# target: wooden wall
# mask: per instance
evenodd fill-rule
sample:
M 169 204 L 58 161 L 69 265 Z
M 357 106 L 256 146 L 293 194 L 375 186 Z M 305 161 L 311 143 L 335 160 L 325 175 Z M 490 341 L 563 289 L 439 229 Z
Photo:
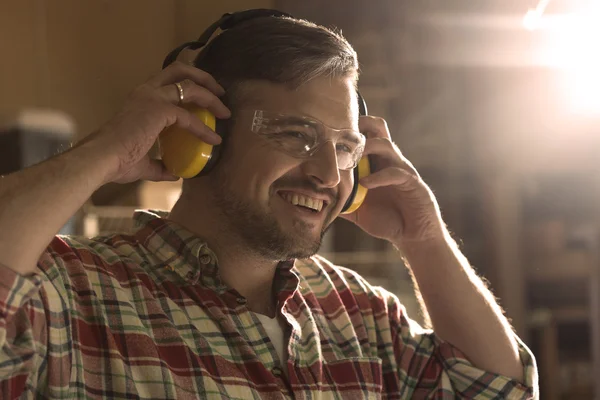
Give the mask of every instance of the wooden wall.
M 55 108 L 66 112 L 74 118 L 78 128 L 78 136 L 85 135 L 97 127 L 117 110 L 130 90 L 159 70 L 164 56 L 179 43 L 196 38 L 211 23 L 226 12 L 255 7 L 271 7 L 272 0 L 224 0 L 219 2 L 186 0 L 87 0 L 0 0 L 0 48 L 2 71 L 0 75 L 0 116 L 3 120 L 10 119 L 22 108 L 36 107 Z

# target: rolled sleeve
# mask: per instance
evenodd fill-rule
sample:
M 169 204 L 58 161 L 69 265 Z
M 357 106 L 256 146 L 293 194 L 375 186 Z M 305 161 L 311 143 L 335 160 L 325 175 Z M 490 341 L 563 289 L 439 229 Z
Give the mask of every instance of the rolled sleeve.
M 523 342 L 515 336 L 519 346 L 519 353 L 524 372 L 524 378 L 522 382 L 509 377 L 485 371 L 474 366 L 461 351 L 449 343 L 439 340 L 434 334 L 434 354 L 443 366 L 443 371 L 447 374 L 453 390 L 457 394 L 469 399 L 538 399 L 538 375 L 534 356 Z
M 12 319 L 15 315 L 33 296 L 37 294 L 42 286 L 43 279 L 40 275 L 36 274 L 29 276 L 24 276 L 1 264 L 0 265 L 0 325 L 4 334 L 6 326 Z M 0 343 L 4 344 L 5 335 L 2 335 L 2 340 Z
M 0 266 L 0 398 L 18 398 L 31 394 L 30 390 L 38 390 L 40 382 L 44 383 L 40 390 L 45 393 L 46 388 L 59 387 L 69 377 L 71 352 L 70 329 L 68 310 L 65 300 L 65 286 L 60 274 L 64 269 L 64 264 L 61 258 L 61 254 L 73 255 L 66 243 L 59 238 L 55 238 L 39 258 L 36 273 L 29 275 L 22 275 L 5 266 Z M 64 374 L 49 374 L 50 370 L 61 370 Z
M 39 294 L 44 280 L 40 275 L 22 276 L 6 266 L 0 265 L 0 393 L 20 393 L 25 384 L 27 378 L 34 369 L 35 350 L 44 344 L 39 343 L 40 338 L 34 334 L 37 329 L 31 321 L 35 319 L 40 324 L 45 323 L 43 318 L 36 318 L 37 311 L 30 306 L 31 300 Z
M 538 399 L 538 374 L 534 356 L 524 343 L 515 335 L 524 372 L 522 381 L 483 370 L 474 366 L 458 348 L 442 340 L 431 330 L 425 329 L 406 315 L 406 310 L 394 295 L 381 292 L 387 298 L 388 314 L 394 347 L 394 356 L 401 387 L 409 388 L 411 398 L 426 398 L 503 399 Z

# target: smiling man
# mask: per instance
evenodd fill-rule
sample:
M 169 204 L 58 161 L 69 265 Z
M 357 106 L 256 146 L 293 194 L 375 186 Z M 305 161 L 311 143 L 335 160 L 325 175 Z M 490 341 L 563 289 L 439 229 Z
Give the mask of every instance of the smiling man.
M 235 398 L 239 399 L 500 398 L 529 399 L 537 396 L 537 374 L 533 356 L 514 333 L 496 302 L 449 236 L 432 193 L 392 141 L 384 119 L 359 115 L 357 54 L 341 35 L 311 23 L 264 13 L 230 24 L 201 51 L 193 67 L 176 61 L 134 91 L 121 111 L 82 144 L 37 166 L 1 178 L 0 193 L 0 392 L 4 398 Z M 182 127 L 208 143 L 222 146 L 213 168 L 183 182 L 182 196 L 170 212 L 145 210 L 135 213 L 136 233 L 90 238 L 53 236 L 95 190 L 104 183 L 175 179 L 158 160 L 149 159 L 148 152 L 162 131 L 171 126 Z M 395 296 L 370 284 L 355 273 L 315 255 L 327 228 L 342 212 L 354 186 L 354 170 L 362 156 L 369 156 L 374 171 L 360 182 L 370 190 L 361 208 L 344 216 L 371 235 L 392 242 L 406 259 L 432 321 L 433 330 L 424 329 L 411 320 Z M 210 110 L 219 121 L 217 135 L 190 112 L 190 105 Z
M 271 82 L 244 82 L 237 90 L 252 94 L 238 109 L 231 121 L 226 150 L 213 171 L 206 176 L 184 181 L 183 195 L 171 213 L 170 218 L 185 226 L 193 223 L 202 236 L 227 243 L 243 243 L 242 255 L 246 258 L 247 248 L 253 248 L 260 257 L 257 261 L 261 266 L 265 259 L 276 260 L 310 257 L 317 252 L 325 230 L 339 214 L 352 188 L 352 171 L 362 154 L 364 146 L 364 135 L 359 132 L 355 76 L 335 78 L 317 77 L 295 89 Z M 220 230 L 215 233 L 213 226 L 220 226 Z

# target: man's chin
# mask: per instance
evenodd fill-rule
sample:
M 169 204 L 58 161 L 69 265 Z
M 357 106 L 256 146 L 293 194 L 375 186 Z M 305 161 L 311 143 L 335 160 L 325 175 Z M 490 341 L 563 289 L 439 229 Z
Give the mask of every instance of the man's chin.
M 266 258 L 277 262 L 295 259 L 303 259 L 308 258 L 316 254 L 320 248 L 320 243 L 313 243 L 305 245 L 300 245 L 297 243 L 291 243 L 279 243 L 279 246 L 273 246 L 266 248 L 262 248 L 259 252 Z
M 319 251 L 320 247 L 320 242 L 318 245 L 310 247 L 297 248 L 292 250 L 287 258 L 288 259 L 304 259 L 309 258 L 315 255 Z
M 301 234 L 296 233 L 295 235 L 288 236 L 288 243 L 290 243 L 289 250 L 289 258 L 297 258 L 299 259 L 308 258 L 316 254 L 319 250 L 322 244 L 323 232 L 314 230 L 316 231 L 306 232 L 306 231 Z

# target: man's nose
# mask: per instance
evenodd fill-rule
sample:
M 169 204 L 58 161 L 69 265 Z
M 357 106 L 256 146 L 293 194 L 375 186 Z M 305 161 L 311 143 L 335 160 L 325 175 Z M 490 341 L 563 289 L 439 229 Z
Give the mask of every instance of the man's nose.
M 327 141 L 310 157 L 303 163 L 303 171 L 308 175 L 314 178 L 322 187 L 336 187 L 340 182 L 340 175 L 339 171 L 335 144 L 331 141 Z

